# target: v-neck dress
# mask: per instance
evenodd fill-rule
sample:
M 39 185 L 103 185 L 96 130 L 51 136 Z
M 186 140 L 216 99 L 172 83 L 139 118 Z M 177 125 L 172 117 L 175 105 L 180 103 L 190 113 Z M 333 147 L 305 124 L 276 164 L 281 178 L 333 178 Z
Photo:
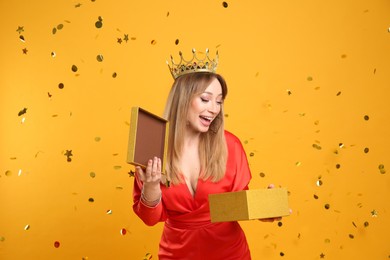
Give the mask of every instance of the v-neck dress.
M 226 171 L 224 178 L 218 182 L 214 183 L 207 180 L 198 180 L 196 192 L 193 197 L 185 183 L 168 187 L 161 185 L 162 193 L 162 201 L 155 207 L 147 207 L 141 200 L 142 181 L 135 177 L 133 195 L 134 203 L 133 208 L 134 212 L 143 220 L 145 224 L 152 226 L 160 222 L 165 222 L 159 248 L 159 260 L 170 260 L 174 259 L 181 260 L 203 260 L 207 259 L 214 260 L 234 260 L 246 260 L 251 259 L 248 245 L 243 231 L 238 222 L 231 222 L 211 223 L 208 196 L 210 194 L 246 190 L 248 186 L 251 176 L 247 158 L 245 152 L 239 139 L 229 132 L 225 131 L 225 136 L 228 149 L 228 157 Z

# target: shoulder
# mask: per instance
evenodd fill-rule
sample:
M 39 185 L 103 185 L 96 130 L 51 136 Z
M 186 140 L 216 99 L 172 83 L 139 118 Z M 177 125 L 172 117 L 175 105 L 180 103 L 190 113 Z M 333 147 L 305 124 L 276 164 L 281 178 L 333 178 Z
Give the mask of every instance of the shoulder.
M 232 145 L 237 145 L 242 146 L 240 139 L 235 135 L 232 133 L 226 130 L 225 129 L 224 133 L 227 145 L 229 146 Z

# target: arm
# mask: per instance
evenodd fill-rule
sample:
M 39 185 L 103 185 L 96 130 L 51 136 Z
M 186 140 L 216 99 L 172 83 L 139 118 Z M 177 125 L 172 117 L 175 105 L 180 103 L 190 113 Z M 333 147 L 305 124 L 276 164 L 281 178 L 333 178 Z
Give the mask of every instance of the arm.
M 162 194 L 161 193 L 160 183 L 161 179 L 161 160 L 156 158 L 152 159 L 154 160 L 149 160 L 145 173 L 140 167 L 136 167 L 136 173 L 134 182 L 133 197 L 133 209 L 137 216 L 147 225 L 152 226 L 165 219 L 164 215 L 165 217 L 163 206 L 161 199 Z

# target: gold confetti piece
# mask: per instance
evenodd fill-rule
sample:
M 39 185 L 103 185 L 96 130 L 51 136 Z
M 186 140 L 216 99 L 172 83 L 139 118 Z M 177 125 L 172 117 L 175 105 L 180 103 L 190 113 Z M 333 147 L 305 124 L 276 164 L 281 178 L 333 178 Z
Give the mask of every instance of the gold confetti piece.
M 103 24 L 102 22 L 103 20 L 100 15 L 98 18 L 98 21 L 95 22 L 95 27 L 99 29 L 102 28 Z
M 290 95 L 292 94 L 291 90 L 287 89 L 287 94 Z
M 94 198 L 92 198 L 92 197 L 87 200 L 92 203 L 95 201 Z
M 317 144 L 313 144 L 312 147 L 318 150 L 321 150 L 323 148 L 321 146 Z
M 178 45 L 179 43 L 179 39 L 176 39 L 175 41 L 175 45 Z
M 385 174 L 386 173 L 385 166 L 382 164 L 381 163 L 378 167 L 378 169 L 379 169 L 381 174 Z
M 63 89 L 64 88 L 64 84 L 63 83 L 59 83 L 58 86 L 59 89 Z
M 112 210 L 107 210 L 106 213 L 107 215 L 111 215 L 112 214 Z
M 117 38 L 117 43 L 121 44 L 122 43 L 122 39 L 121 38 Z
M 313 77 L 309 76 L 307 77 L 307 81 L 313 81 Z
M 364 148 L 364 153 L 368 153 L 369 152 L 369 148 L 365 147 L 367 148 Z
M 20 35 L 19 38 L 22 42 L 25 42 L 25 39 L 23 35 Z
M 170 13 L 169 10 L 166 15 L 166 17 L 169 17 Z
M 335 95 L 337 96 L 341 95 L 341 91 L 340 91 Z
M 27 112 L 27 108 L 24 108 L 18 112 L 18 116 L 20 116 L 26 113 Z
M 353 221 L 352 223 L 355 228 L 357 228 L 357 226 Z
M 301 161 L 300 163 L 299 161 L 294 164 L 298 167 L 301 165 Z
M 116 78 L 117 77 L 117 73 L 115 71 L 112 75 L 113 78 Z
M 378 212 L 376 210 L 372 210 L 374 211 L 371 211 L 371 216 L 374 217 L 378 217 Z
M 123 190 L 123 187 L 121 186 L 116 186 L 116 189 L 119 190 Z
M 224 1 L 222 4 L 224 8 L 227 8 L 228 7 L 228 3 Z
M 96 176 L 95 172 L 90 172 L 90 174 L 89 174 L 91 178 L 95 178 Z
M 77 72 L 78 71 L 78 67 L 76 65 L 72 65 L 71 69 L 73 72 Z
M 101 140 L 101 138 L 99 137 L 95 137 L 95 139 L 93 139 L 97 142 L 100 142 Z
M 98 62 L 102 62 L 104 58 L 103 59 L 103 55 L 99 54 L 99 56 L 98 54 L 96 58 Z
M 325 258 L 325 254 L 323 253 L 321 253 L 320 256 L 320 258 Z
M 324 206 L 326 210 L 327 208 L 327 211 L 330 207 L 330 205 L 329 204 L 325 204 Z
M 264 178 L 265 177 L 265 173 L 261 172 L 260 171 L 260 175 L 259 173 L 260 177 Z
M 152 254 L 151 253 L 147 253 L 144 257 L 143 260 L 151 260 L 152 258 Z
M 56 30 L 60 30 L 63 29 L 64 25 L 62 24 L 58 24 L 56 28 L 58 29 Z
M 369 120 L 369 116 L 367 115 L 365 115 L 364 118 L 364 120 L 368 121 Z
M 306 115 L 306 113 L 299 113 L 299 117 L 300 116 L 302 117 Z
M 341 165 L 340 164 L 336 164 L 336 169 L 340 169 Z
M 60 246 L 60 242 L 59 241 L 55 241 L 54 243 L 54 247 L 57 248 L 61 247 Z
M 9 170 L 8 169 L 5 173 L 5 177 L 6 176 L 8 177 L 12 175 L 12 172 Z
M 18 174 L 18 176 L 21 176 L 22 172 L 22 169 L 19 169 Z
M 55 27 L 53 27 L 52 32 L 53 35 L 56 34 L 57 30 Z
M 82 4 L 80 3 L 79 3 L 75 5 L 75 8 L 80 8 Z M 84 259 L 84 258 L 83 257 L 83 259 Z
M 328 238 L 323 241 L 328 244 L 330 243 L 330 239 Z
M 55 52 L 51 52 L 51 57 L 54 57 L 52 58 L 56 57 L 56 53 Z
M 157 43 L 156 40 L 152 40 L 151 43 L 153 45 L 155 45 Z
M 253 151 L 252 153 L 251 151 L 250 156 L 253 157 L 254 155 Z
M 26 54 L 27 56 L 28 49 L 27 48 L 23 48 L 22 50 L 23 54 Z
M 24 33 L 24 26 L 18 26 L 17 30 L 16 30 L 20 35 L 23 31 Z
M 341 57 L 343 59 L 344 59 L 348 56 L 346 54 L 342 54 Z
M 26 229 L 26 231 L 30 229 L 30 225 L 26 225 L 24 228 L 25 231 Z
M 283 256 L 285 255 L 284 252 L 280 252 L 280 256 L 284 257 Z
M 352 239 L 354 239 L 354 235 L 353 234 L 349 234 L 349 238 Z
M 364 227 L 368 227 L 369 226 L 369 222 L 367 221 L 364 222 Z
M 118 165 L 117 165 L 115 166 L 114 167 L 115 170 L 119 170 L 123 167 Z
M 322 186 L 323 183 L 322 180 L 317 180 L 316 185 L 318 186 Z
M 315 194 L 313 195 L 314 199 L 318 200 L 317 199 L 319 198 L 318 195 Z

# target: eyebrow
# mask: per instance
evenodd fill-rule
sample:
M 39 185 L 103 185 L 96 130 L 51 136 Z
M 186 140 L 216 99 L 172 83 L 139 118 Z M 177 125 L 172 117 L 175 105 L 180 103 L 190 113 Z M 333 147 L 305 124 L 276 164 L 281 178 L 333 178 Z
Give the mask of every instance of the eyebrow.
M 213 93 L 205 91 L 206 92 L 202 92 L 210 95 L 213 95 Z M 216 96 L 221 96 L 224 94 L 222 93 L 221 93 Z

